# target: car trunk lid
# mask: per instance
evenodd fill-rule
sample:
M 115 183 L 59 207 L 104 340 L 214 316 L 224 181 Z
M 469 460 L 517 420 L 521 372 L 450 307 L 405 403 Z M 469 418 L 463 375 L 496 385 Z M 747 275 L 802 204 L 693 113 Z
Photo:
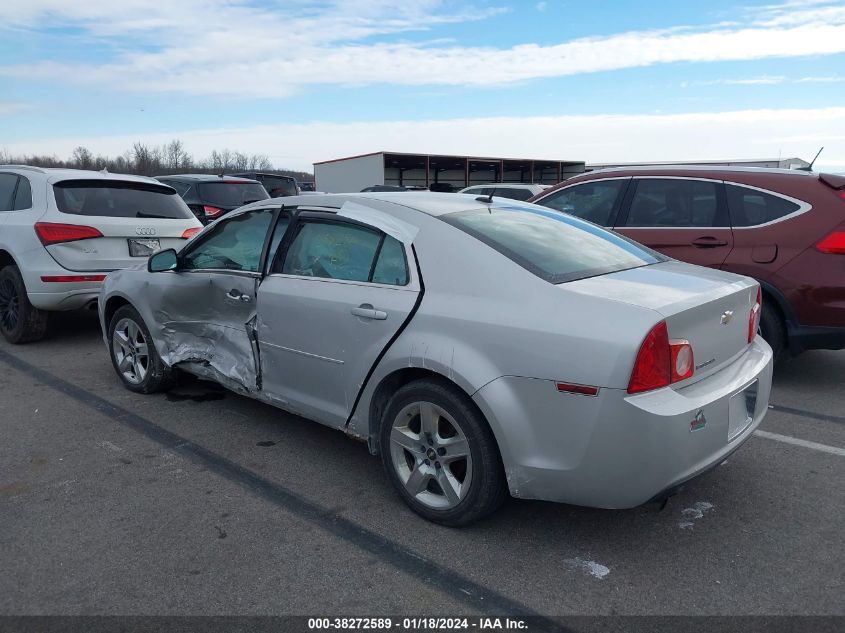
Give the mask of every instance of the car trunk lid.
M 681 384 L 693 382 L 728 364 L 747 348 L 750 311 L 756 301 L 757 285 L 753 280 L 716 270 L 694 266 L 675 261 L 670 261 L 561 284 L 568 290 L 644 307 L 655 311 L 666 321 L 670 339 L 685 339 L 691 343 L 695 359 L 696 374 Z

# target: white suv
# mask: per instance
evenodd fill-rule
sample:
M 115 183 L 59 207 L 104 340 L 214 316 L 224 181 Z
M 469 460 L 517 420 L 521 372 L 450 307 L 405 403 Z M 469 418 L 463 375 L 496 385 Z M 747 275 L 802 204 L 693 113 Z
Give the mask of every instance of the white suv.
M 13 344 L 42 339 L 47 329 L 47 311 L 69 310 L 92 306 L 96 302 L 101 284 L 108 272 L 145 261 L 148 256 L 161 248 L 178 248 L 202 226 L 174 189 L 149 178 L 70 169 L 46 169 L 16 165 L 0 165 L 0 333 Z

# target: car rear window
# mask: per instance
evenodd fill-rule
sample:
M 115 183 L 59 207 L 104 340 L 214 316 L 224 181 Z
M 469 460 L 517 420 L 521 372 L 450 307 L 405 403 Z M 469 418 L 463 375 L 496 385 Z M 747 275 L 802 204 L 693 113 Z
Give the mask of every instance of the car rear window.
M 252 182 L 224 181 L 214 182 L 199 183 L 198 188 L 199 197 L 204 203 L 218 207 L 233 208 L 242 206 L 249 203 L 270 198 L 267 191 L 261 184 Z
M 194 217 L 192 212 L 174 190 L 163 185 L 128 181 L 69 180 L 53 184 L 53 189 L 58 209 L 63 213 L 90 216 L 146 218 L 185 219 Z
M 270 195 L 270 197 L 293 196 L 298 194 L 295 181 L 291 179 L 271 176 L 262 176 L 262 183 Z
M 517 205 L 464 211 L 445 215 L 440 218 L 478 239 L 536 275 L 551 283 L 562 283 L 657 263 L 668 259 L 661 255 L 625 238 L 574 217 L 552 211 L 544 211 L 528 205 L 522 206 Z

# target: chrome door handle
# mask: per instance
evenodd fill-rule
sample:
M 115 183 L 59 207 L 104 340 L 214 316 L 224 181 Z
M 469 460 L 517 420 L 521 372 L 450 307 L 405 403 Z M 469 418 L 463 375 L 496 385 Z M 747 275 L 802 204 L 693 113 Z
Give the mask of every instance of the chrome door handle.
M 232 289 L 225 295 L 229 298 L 233 300 L 239 300 L 243 302 L 251 302 L 251 297 L 235 289 Z
M 388 315 L 383 311 L 374 309 L 371 304 L 362 304 L 359 306 L 350 310 L 351 314 L 358 317 L 376 320 L 386 320 Z

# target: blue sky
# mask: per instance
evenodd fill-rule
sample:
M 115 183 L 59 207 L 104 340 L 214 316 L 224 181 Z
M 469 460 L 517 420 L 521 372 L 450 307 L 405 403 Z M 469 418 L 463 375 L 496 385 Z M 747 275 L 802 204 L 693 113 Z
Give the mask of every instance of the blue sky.
M 0 40 L 0 151 L 66 154 L 79 143 L 101 153 L 122 153 L 135 140 L 157 143 L 178 136 L 198 158 L 221 147 L 269 155 L 278 166 L 307 167 L 313 161 L 380 149 L 582 159 L 599 162 L 811 155 L 825 144 L 820 164 L 845 171 L 845 2 L 826 0 L 758 0 L 687 2 L 609 0 L 536 2 L 421 0 L 290 0 L 286 2 L 235 0 L 182 0 L 172 4 L 143 0 L 5 0 Z

